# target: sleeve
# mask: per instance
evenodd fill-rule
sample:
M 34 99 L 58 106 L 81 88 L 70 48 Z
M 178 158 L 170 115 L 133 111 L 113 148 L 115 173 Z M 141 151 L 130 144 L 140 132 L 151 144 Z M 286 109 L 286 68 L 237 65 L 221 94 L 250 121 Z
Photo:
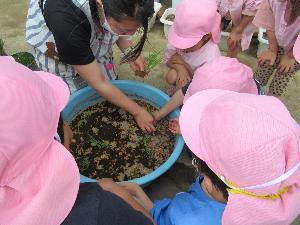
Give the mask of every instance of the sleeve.
M 243 15 L 251 16 L 255 16 L 256 13 L 259 8 L 260 5 L 262 0 L 246 0 L 244 3 L 243 9 L 242 12 Z
M 263 0 L 253 20 L 253 24 L 259 27 L 265 28 L 265 29 L 274 31 L 275 27 L 275 19 L 272 10 L 270 6 L 269 0 Z
M 165 63 L 167 63 L 170 59 L 176 52 L 176 48 L 172 46 L 172 45 L 168 43 L 165 51 Z
M 154 201 L 153 207 L 150 212 L 151 215 L 157 224 L 161 225 L 165 225 L 169 224 L 169 220 L 170 220 L 168 212 L 169 205 L 172 203 L 171 199 L 165 199 L 161 200 L 158 200 Z
M 70 7 L 68 11 L 66 10 L 52 10 L 52 6 L 46 4 L 45 7 L 44 15 L 46 23 L 49 29 L 52 33 L 54 37 L 57 51 L 60 61 L 67 64 L 76 65 L 85 65 L 90 63 L 94 61 L 94 56 L 92 51 L 90 47 L 91 29 L 90 24 L 88 20 L 83 12 Z

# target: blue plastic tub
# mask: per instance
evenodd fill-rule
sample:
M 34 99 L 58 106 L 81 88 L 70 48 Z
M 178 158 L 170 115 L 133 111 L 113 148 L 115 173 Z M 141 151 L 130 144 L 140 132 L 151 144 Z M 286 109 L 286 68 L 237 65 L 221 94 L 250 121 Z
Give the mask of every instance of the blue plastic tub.
M 154 87 L 144 83 L 133 81 L 121 80 L 111 82 L 131 98 L 136 99 L 142 99 L 151 104 L 160 107 L 164 105 L 171 98 L 160 90 Z M 68 104 L 63 112 L 63 117 L 64 121 L 70 122 L 72 120 L 82 111 L 91 105 L 95 104 L 97 102 L 101 102 L 103 99 L 96 91 L 89 87 L 86 87 L 74 93 L 71 97 Z M 177 135 L 174 149 L 168 160 L 155 170 L 148 174 L 142 177 L 130 180 L 137 183 L 142 186 L 146 185 L 160 176 L 168 170 L 176 161 L 180 155 L 182 151 L 184 144 L 183 138 Z M 81 182 L 96 182 L 96 180 L 81 175 Z M 179 109 L 173 111 L 170 115 L 171 118 L 175 117 L 179 117 Z

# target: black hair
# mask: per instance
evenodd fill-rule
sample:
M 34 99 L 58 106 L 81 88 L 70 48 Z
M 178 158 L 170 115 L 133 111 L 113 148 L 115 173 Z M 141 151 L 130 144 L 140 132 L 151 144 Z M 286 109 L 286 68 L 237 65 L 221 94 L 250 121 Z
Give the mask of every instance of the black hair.
M 63 125 L 63 121 L 62 116 L 60 113 L 59 121 L 58 125 L 57 132 L 61 140 L 62 145 L 64 142 L 64 136 Z
M 222 194 L 226 201 L 228 200 L 228 193 L 227 188 L 228 188 L 226 184 L 210 169 L 205 162 L 192 153 L 193 161 L 198 173 L 203 176 L 204 175 L 208 177 L 211 181 L 215 188 L 219 190 Z
M 139 57 L 141 53 L 147 38 L 148 26 L 148 21 L 150 17 L 154 14 L 154 0 L 102 0 L 104 10 L 106 17 L 110 17 L 119 22 L 125 17 L 129 17 L 135 20 L 141 24 L 143 28 L 143 34 L 139 42 L 129 51 L 125 54 L 121 60 L 121 64 L 122 63 L 133 61 Z
M 300 1 L 298 0 L 290 0 L 291 8 L 291 17 L 289 23 L 290 24 L 294 23 L 297 18 L 299 17 L 300 13 Z

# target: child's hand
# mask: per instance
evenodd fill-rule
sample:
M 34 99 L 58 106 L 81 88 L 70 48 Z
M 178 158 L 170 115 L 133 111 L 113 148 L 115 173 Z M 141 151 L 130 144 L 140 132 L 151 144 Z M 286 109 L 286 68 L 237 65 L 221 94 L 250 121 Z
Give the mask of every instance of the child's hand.
M 240 46 L 241 45 L 242 33 L 243 32 L 240 32 L 236 29 L 233 28 L 227 40 L 227 44 L 229 49 L 234 49 Z
M 176 87 L 179 88 L 183 87 L 186 84 L 191 80 L 191 77 L 189 71 L 184 67 L 179 67 L 181 68 L 177 71 L 178 75 L 176 83 Z
M 174 134 L 181 134 L 180 129 L 179 123 L 178 119 L 173 119 L 169 121 L 169 130 Z
M 119 185 L 123 187 L 133 196 L 138 196 L 141 191 L 143 191 L 141 187 L 137 184 L 134 182 L 123 182 L 119 184 Z
M 280 62 L 277 68 L 280 72 L 284 73 L 293 72 L 295 69 L 295 58 L 293 57 L 291 57 L 285 54 L 281 57 Z
M 258 58 L 258 64 L 261 65 L 265 64 L 265 63 L 269 62 L 269 65 L 274 65 L 277 55 L 277 54 L 272 51 L 269 49 L 267 49 L 267 50 L 261 53 Z
M 180 55 L 176 53 L 177 54 L 175 54 L 171 57 L 169 61 L 170 61 L 171 64 L 176 64 L 185 65 L 185 61 L 182 59 L 182 55 L 181 57 Z
M 139 127 L 145 132 L 154 132 L 155 130 L 155 128 L 153 124 L 154 120 L 154 118 L 148 111 L 141 107 L 140 106 L 139 112 L 138 110 L 137 114 L 133 115 L 136 122 Z

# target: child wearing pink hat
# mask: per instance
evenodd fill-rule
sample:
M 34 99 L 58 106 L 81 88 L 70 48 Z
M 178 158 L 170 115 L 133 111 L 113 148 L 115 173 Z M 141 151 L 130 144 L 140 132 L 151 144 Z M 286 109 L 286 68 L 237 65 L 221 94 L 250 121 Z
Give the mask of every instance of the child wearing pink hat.
M 292 50 L 296 39 L 300 32 L 300 8 L 299 1 L 295 0 L 264 0 L 253 21 L 256 26 L 264 28 L 267 30 L 267 35 L 269 43 L 269 48 L 258 57 L 258 62 L 259 66 L 255 73 L 255 77 L 261 82 L 263 86 L 266 86 L 275 69 L 277 70 L 271 82 L 269 90 L 269 95 L 281 96 L 285 91 L 290 82 L 292 81 L 295 75 L 295 71 L 299 69 L 300 65 L 295 60 Z
M 208 89 L 221 89 L 234 91 L 244 93 L 259 94 L 260 92 L 259 84 L 256 83 L 253 77 L 252 69 L 245 65 L 241 63 L 236 59 L 222 56 L 219 56 L 211 61 L 206 63 L 201 67 L 196 70 L 192 81 L 176 92 L 172 97 L 169 102 L 158 111 L 154 112 L 154 116 L 156 120 L 159 120 L 167 115 L 177 107 L 181 106 L 185 100 L 195 93 Z M 170 121 L 169 127 L 170 131 L 177 134 L 179 133 L 179 127 L 177 118 Z
M 192 162 L 200 175 L 188 192 L 179 193 L 172 199 L 164 199 L 152 203 L 139 186 L 131 183 L 122 184 L 134 196 L 141 201 L 150 212 L 158 225 L 174 224 L 179 225 L 271 225 L 289 225 L 300 214 L 300 128 L 281 101 L 275 97 L 233 92 L 226 90 L 209 89 L 197 93 L 187 99 L 181 111 L 179 121 L 183 137 L 187 145 L 194 155 Z
M 166 48 L 165 56 L 167 64 L 170 68 L 166 76 L 166 79 L 169 84 L 174 85 L 178 89 L 182 87 L 192 79 L 195 70 L 207 62 L 221 55 L 218 45 L 220 38 L 220 22 L 221 18 L 217 10 L 217 6 L 215 1 L 207 0 L 183 0 L 176 10 L 174 23 L 169 32 L 167 50 Z
M 227 187 L 228 193 L 228 200 L 222 218 L 222 225 L 288 225 L 300 214 L 300 128 L 296 122 L 291 116 L 284 104 L 274 97 L 253 95 L 222 90 L 205 90 L 194 95 L 185 102 L 179 119 L 182 135 L 187 145 L 196 156 L 196 161 L 200 161 L 202 166 L 207 165 Z M 204 175 L 204 188 L 210 182 Z M 208 190 L 208 194 L 213 193 Z
M 232 20 L 233 26 L 229 36 L 227 40 L 228 49 L 227 56 L 232 57 L 236 57 L 237 53 L 241 47 L 242 51 L 249 49 L 250 44 L 253 34 L 257 29 L 252 23 L 254 17 L 256 12 L 260 6 L 261 0 L 217 0 L 218 10 L 221 15 L 223 19 L 228 21 Z
M 147 211 L 133 199 L 130 194 L 108 179 L 101 180 L 97 183 L 90 183 L 80 184 L 80 177 L 77 165 L 72 154 L 53 138 L 56 132 L 60 113 L 67 103 L 69 96 L 69 89 L 60 77 L 44 72 L 34 72 L 14 61 L 12 57 L 0 57 L 0 92 L 1 96 L 0 109 L 1 118 L 0 135 L 0 225 L 7 225 L 93 225 L 108 224 L 115 225 L 139 224 L 148 225 L 152 224 L 152 219 Z

